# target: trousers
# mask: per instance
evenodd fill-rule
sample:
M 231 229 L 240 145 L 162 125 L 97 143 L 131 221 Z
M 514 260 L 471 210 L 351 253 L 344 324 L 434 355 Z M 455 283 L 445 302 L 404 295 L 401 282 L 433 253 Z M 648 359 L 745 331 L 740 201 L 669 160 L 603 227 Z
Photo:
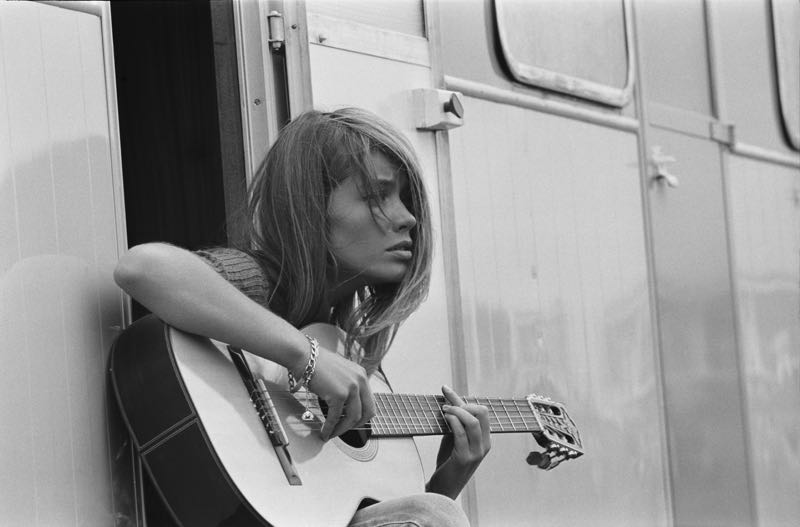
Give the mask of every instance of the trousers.
M 379 502 L 359 510 L 352 519 L 348 527 L 469 527 L 469 521 L 460 506 L 450 498 L 436 493 L 425 493 Z

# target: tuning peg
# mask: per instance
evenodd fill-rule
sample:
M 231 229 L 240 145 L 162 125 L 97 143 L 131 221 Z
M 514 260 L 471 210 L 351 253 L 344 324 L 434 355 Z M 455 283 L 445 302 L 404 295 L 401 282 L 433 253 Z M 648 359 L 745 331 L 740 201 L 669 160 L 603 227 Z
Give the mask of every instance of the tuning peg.
M 547 470 L 551 470 L 558 466 L 560 463 L 566 459 L 564 456 L 558 456 L 552 459 L 550 464 L 547 468 Z
M 541 452 L 535 451 L 531 451 L 527 457 L 526 460 L 529 465 L 534 465 L 541 469 L 549 469 L 551 462 L 551 458 L 546 454 Z

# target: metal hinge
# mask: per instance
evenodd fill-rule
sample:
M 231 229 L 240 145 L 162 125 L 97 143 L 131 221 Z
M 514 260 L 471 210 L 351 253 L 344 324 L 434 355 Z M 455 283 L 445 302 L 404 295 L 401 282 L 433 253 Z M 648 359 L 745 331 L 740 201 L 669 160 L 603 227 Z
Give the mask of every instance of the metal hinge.
M 731 146 L 735 143 L 735 127 L 733 124 L 729 124 L 718 121 L 712 121 L 710 124 L 710 130 L 709 130 L 711 139 L 726 145 Z
M 268 42 L 271 46 L 273 51 L 278 51 L 284 46 L 285 40 L 283 16 L 280 12 L 273 10 L 267 15 L 268 23 L 268 29 L 269 33 L 268 38 Z

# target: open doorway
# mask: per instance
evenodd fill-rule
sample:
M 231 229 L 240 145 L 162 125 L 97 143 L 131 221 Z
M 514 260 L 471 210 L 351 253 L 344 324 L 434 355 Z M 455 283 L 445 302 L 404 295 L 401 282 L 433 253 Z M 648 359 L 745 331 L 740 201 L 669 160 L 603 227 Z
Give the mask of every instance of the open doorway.
M 232 6 L 230 0 L 210 2 L 184 1 L 127 1 L 111 2 L 128 242 L 130 246 L 150 241 L 163 241 L 191 249 L 234 242 L 237 235 L 236 212 L 245 202 L 245 181 Z
M 216 0 L 212 2 L 184 1 L 116 1 L 111 4 L 116 79 L 128 242 L 130 246 L 152 241 L 167 242 L 192 250 L 204 247 L 237 243 L 241 232 L 238 212 L 245 203 L 246 189 L 232 0 Z M 143 500 L 147 525 L 168 526 L 175 524 L 149 481 L 144 481 L 137 500 Z M 134 320 L 147 313 L 146 309 L 134 302 L 132 314 Z

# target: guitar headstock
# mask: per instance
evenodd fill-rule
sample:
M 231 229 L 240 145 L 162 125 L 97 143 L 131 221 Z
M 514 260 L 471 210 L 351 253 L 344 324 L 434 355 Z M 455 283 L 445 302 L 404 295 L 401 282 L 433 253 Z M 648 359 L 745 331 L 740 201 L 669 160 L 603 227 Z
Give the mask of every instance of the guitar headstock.
M 531 452 L 527 459 L 528 463 L 549 471 L 563 461 L 580 457 L 584 453 L 579 431 L 573 420 L 569 417 L 563 404 L 553 401 L 548 397 L 531 394 L 526 399 L 541 431 L 532 433 L 538 444 L 545 448 L 544 452 Z

